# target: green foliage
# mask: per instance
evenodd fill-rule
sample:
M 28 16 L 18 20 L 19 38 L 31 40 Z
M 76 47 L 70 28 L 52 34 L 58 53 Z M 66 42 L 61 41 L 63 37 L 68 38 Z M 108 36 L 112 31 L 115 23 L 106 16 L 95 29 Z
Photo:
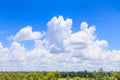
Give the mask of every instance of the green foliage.
M 0 80 L 120 80 L 120 72 L 104 72 L 102 68 L 100 68 L 97 73 L 96 71 L 91 72 L 84 70 L 86 71 L 72 72 L 74 71 L 70 72 L 61 72 L 57 71 L 53 72 L 45 72 L 47 71 L 41 72 L 0 72 Z
M 70 76 L 68 76 L 67 75 L 66 80 L 71 80 Z
M 120 72 L 112 72 L 112 76 L 113 76 L 118 80 L 120 80 Z

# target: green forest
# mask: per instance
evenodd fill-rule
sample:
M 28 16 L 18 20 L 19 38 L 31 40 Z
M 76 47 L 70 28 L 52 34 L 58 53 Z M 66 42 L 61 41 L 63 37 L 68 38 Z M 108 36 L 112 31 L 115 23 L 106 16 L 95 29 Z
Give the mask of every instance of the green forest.
M 0 80 L 120 80 L 120 72 L 116 72 L 110 71 L 112 72 L 107 72 L 103 71 L 103 69 L 101 68 L 99 69 L 97 70 L 99 71 L 86 71 L 88 70 L 82 71 L 76 71 L 78 72 L 74 71 L 64 71 L 58 72 L 60 71 L 52 71 L 54 72 L 50 71 L 32 72 L 0 72 Z

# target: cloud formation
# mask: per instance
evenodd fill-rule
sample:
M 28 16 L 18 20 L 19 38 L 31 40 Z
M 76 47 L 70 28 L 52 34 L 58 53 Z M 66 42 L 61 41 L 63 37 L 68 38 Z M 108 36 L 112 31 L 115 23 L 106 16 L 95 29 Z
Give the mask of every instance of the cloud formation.
M 97 70 L 97 69 L 102 67 L 103 68 L 106 70 L 120 70 L 120 58 L 119 60 L 120 54 L 120 50 L 109 50 L 108 47 L 108 42 L 105 40 L 99 40 L 95 32 L 96 29 L 95 26 L 87 26 L 89 25 L 85 22 L 82 22 L 81 24 L 78 32 L 73 33 L 72 29 L 72 19 L 67 18 L 66 20 L 61 16 L 57 17 L 53 17 L 47 24 L 48 28 L 44 37 L 41 34 L 41 32 L 35 31 L 33 33 L 32 28 L 33 27 L 28 26 L 21 29 L 16 35 L 11 37 L 12 41 L 11 46 L 7 48 L 2 45 L 2 42 L 0 42 L 0 66 L 1 66 L 0 70 L 3 71 L 7 70 L 10 71 L 10 70 L 15 71 L 28 71 L 54 70 L 61 70 L 70 71 L 76 70 L 74 71 L 83 70 Z M 24 41 L 25 40 L 34 40 L 34 46 L 33 48 L 29 50 L 23 45 L 22 41 Z M 41 38 L 42 36 L 42 40 Z
M 23 28 L 14 36 L 10 36 L 9 39 L 14 39 L 12 40 L 19 41 L 30 40 L 34 40 L 38 39 L 42 36 L 40 32 L 36 31 L 34 32 L 32 31 L 32 27 L 28 26 Z
M 59 18 L 55 17 L 54 16 L 51 20 L 51 21 L 48 22 L 47 25 L 48 27 L 47 32 L 47 36 L 46 40 L 48 47 L 49 45 L 49 50 L 54 53 L 55 52 L 59 52 L 57 53 L 64 51 L 63 44 L 65 43 L 63 43 L 65 39 L 69 36 L 70 36 L 72 31 L 71 32 L 72 20 L 70 19 L 64 20 L 62 16 L 57 17 Z

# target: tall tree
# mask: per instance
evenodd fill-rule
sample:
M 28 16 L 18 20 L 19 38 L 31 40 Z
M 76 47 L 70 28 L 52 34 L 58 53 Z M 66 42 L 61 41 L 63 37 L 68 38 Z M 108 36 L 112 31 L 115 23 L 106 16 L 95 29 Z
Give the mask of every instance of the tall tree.
M 94 79 L 96 80 L 97 73 L 95 69 L 92 74 Z
M 101 69 L 98 69 L 98 78 L 101 80 L 102 80 L 103 74 L 103 68 L 99 68 Z

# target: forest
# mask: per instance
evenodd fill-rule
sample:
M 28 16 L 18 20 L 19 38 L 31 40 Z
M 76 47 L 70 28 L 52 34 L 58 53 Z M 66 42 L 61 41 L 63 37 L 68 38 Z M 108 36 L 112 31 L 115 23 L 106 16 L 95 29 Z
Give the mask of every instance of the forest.
M 74 71 L 63 71 L 59 72 L 58 70 L 56 71 L 40 71 L 36 72 L 38 71 L 32 72 L 16 72 L 18 71 L 14 72 L 0 72 L 0 80 L 120 80 L 120 72 L 113 72 L 115 71 L 107 72 L 103 71 L 103 69 L 101 68 L 99 69 L 97 70 L 99 71 L 86 71 L 88 70 L 82 71 L 76 71 L 78 72 Z

